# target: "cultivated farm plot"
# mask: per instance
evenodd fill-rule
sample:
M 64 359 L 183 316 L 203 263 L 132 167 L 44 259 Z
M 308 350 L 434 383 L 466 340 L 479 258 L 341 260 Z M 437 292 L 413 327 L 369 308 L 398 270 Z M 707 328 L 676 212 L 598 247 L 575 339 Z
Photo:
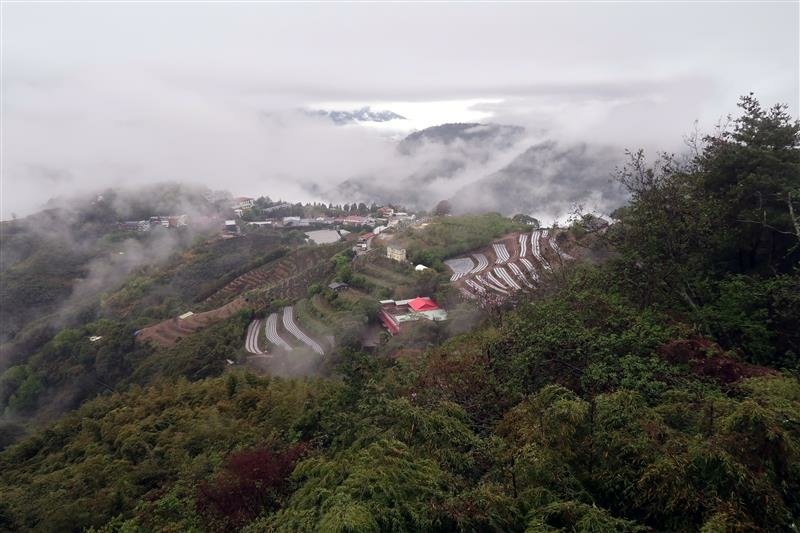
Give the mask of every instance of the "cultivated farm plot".
M 531 261 L 526 258 L 520 258 L 520 261 L 527 270 L 531 276 L 534 281 L 538 281 L 539 277 L 537 272 L 534 266 Z
M 507 290 L 501 285 L 497 283 L 491 281 L 487 278 L 492 273 L 487 273 L 486 279 L 480 275 L 476 276 L 476 280 L 492 291 L 507 295 L 509 294 Z
M 515 282 L 508 272 L 504 267 L 495 267 L 494 271 L 503 282 L 508 286 L 516 290 L 521 290 L 520 285 Z
M 161 346 L 171 346 L 181 339 L 198 331 L 227 319 L 246 306 L 247 302 L 244 297 L 240 296 L 217 309 L 194 314 L 184 319 L 175 317 L 141 329 L 136 336 L 138 341 L 149 341 Z
M 260 330 L 261 320 L 259 319 L 254 319 L 249 325 L 247 331 L 245 342 L 245 350 L 249 353 L 255 355 L 264 355 L 265 352 L 261 351 L 258 345 L 258 339 Z
M 501 281 L 491 272 L 486 272 L 485 279 L 495 287 L 505 290 L 507 289 L 506 285 Z
M 537 229 L 530 233 L 514 234 L 508 235 L 491 243 L 491 248 L 471 254 L 471 258 L 463 257 L 449 259 L 444 262 L 452 271 L 451 281 L 464 299 L 501 302 L 514 292 L 536 290 L 540 281 L 540 270 L 551 271 L 552 267 L 542 252 L 542 241 L 546 241 L 545 247 L 549 246 L 559 257 L 566 258 L 571 257 L 558 247 L 555 238 L 555 232 Z
M 508 265 L 511 270 L 516 277 L 525 285 L 529 288 L 534 288 L 533 284 L 530 283 L 525 275 L 518 265 L 514 263 L 509 263 Z
M 293 312 L 293 307 L 288 306 L 283 309 L 283 324 L 286 330 L 301 342 L 310 348 L 316 353 L 320 355 L 324 355 L 324 351 L 322 347 L 299 328 L 294 321 Z
M 547 234 L 547 230 L 542 231 L 538 230 L 534 230 L 531 235 L 532 253 L 535 259 L 542 265 L 545 270 L 551 270 L 550 266 L 546 259 L 542 256 L 541 252 L 540 239 L 542 238 L 546 238 Z
M 291 351 L 292 347 L 278 334 L 278 316 L 276 312 L 269 315 L 266 321 L 265 330 L 268 341 L 274 345 L 282 348 L 287 351 Z
M 449 280 L 455 281 L 468 274 L 475 268 L 475 265 L 471 258 L 468 258 L 457 258 L 447 260 L 443 262 L 454 272 Z
M 487 257 L 483 254 L 473 254 L 473 256 L 477 262 L 477 265 L 471 270 L 470 274 L 475 274 L 479 273 L 488 268 L 489 264 Z
M 495 243 L 492 245 L 496 256 L 496 264 L 503 264 L 509 261 L 510 257 L 507 247 L 504 243 Z
M 521 258 L 527 256 L 527 235 L 523 233 L 518 236 L 519 250 L 519 255 Z
M 485 294 L 486 291 L 485 288 L 474 281 L 470 279 L 465 279 L 465 283 L 477 293 L 480 294 Z

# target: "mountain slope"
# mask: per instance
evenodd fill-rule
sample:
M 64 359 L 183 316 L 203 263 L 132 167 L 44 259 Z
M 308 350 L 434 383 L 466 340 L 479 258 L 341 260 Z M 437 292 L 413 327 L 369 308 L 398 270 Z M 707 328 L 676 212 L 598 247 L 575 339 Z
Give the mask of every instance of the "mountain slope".
M 524 132 L 523 127 L 497 124 L 465 123 L 449 123 L 427 128 L 410 134 L 398 144 L 398 150 L 402 153 L 407 155 L 412 154 L 426 144 L 449 146 L 455 143 L 461 143 L 477 148 L 483 148 L 489 150 L 503 149 L 508 148 L 521 138 Z
M 420 209 L 430 209 L 439 200 L 445 197 L 443 191 L 459 187 L 458 180 L 465 172 L 481 172 L 497 158 L 514 149 L 515 145 L 521 141 L 525 132 L 524 128 L 499 124 L 456 123 L 435 126 L 410 134 L 397 145 L 397 158 L 389 162 L 389 174 L 367 175 L 354 177 L 325 192 L 329 197 L 356 199 L 401 204 Z
M 611 180 L 611 173 L 618 161 L 617 151 L 607 148 L 580 144 L 569 146 L 562 146 L 553 141 L 547 141 L 530 147 L 514 159 L 510 164 L 493 174 L 462 187 L 450 199 L 455 210 L 462 211 L 497 211 L 505 214 L 522 213 L 546 213 L 552 216 L 563 215 L 569 212 L 573 205 L 582 203 L 609 211 L 624 203 L 625 196 Z

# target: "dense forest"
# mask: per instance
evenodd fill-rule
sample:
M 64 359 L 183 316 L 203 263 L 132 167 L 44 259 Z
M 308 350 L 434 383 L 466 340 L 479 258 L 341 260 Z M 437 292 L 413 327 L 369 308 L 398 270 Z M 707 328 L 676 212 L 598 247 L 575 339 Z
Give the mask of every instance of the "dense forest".
M 516 308 L 489 316 L 481 324 L 416 357 L 384 358 L 347 348 L 337 353 L 330 377 L 282 379 L 214 366 L 224 352 L 233 349 L 247 319 L 237 316 L 167 353 L 154 355 L 130 342 L 116 347 L 106 369 L 121 386 L 89 400 L 63 418 L 0 452 L 0 530 L 127 532 L 148 531 L 632 531 L 796 531 L 800 512 L 800 124 L 780 105 L 764 109 L 752 95 L 741 98 L 739 115 L 729 126 L 692 142 L 689 156 L 662 155 L 649 163 L 642 152 L 633 152 L 616 177 L 629 193 L 630 203 L 613 213 L 614 223 L 600 230 L 591 216 L 577 217 L 568 232 L 604 250 L 602 263 L 577 262 Z M 409 252 L 433 262 L 467 250 L 480 235 L 453 235 L 468 222 L 455 217 L 428 241 L 412 241 Z M 133 359 L 149 361 L 145 387 L 119 376 Z M 486 231 L 489 239 L 517 225 L 500 216 Z M 63 333 L 43 348 L 39 360 L 58 357 Z M 131 283 L 118 298 L 120 307 L 135 307 Z M 88 345 L 71 362 L 103 357 Z M 114 339 L 113 324 L 100 323 Z

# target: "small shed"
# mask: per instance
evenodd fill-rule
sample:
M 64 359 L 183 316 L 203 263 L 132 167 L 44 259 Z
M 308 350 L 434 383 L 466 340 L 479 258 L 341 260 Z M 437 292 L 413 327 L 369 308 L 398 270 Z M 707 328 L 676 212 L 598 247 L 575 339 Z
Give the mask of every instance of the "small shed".
M 328 288 L 336 292 L 340 292 L 349 288 L 349 287 L 346 283 L 340 282 L 333 282 L 328 285 Z

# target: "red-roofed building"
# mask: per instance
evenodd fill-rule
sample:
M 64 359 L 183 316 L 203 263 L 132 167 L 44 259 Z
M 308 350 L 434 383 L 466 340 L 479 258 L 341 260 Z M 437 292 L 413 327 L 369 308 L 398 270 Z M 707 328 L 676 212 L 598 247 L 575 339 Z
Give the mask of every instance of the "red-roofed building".
M 382 307 L 379 317 L 382 323 L 392 335 L 399 334 L 402 322 L 415 321 L 423 318 L 433 321 L 442 321 L 447 319 L 447 312 L 439 307 L 437 303 L 428 297 L 417 297 L 413 299 L 397 301 L 391 300 L 387 300 L 381 301 Z
M 427 297 L 418 297 L 413 299 L 408 302 L 409 307 L 416 312 L 427 311 L 431 311 L 439 309 L 439 307 L 431 298 Z

